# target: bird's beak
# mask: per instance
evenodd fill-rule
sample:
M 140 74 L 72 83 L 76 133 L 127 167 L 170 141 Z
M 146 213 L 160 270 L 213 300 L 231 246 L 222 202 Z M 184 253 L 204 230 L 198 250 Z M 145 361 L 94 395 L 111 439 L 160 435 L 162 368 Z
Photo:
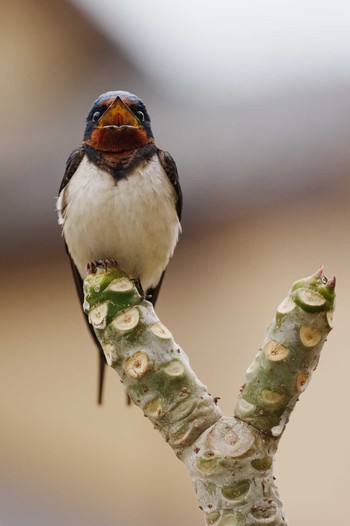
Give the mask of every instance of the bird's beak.
M 141 123 L 129 108 L 122 100 L 119 95 L 110 105 L 105 112 L 100 118 L 97 124 L 97 128 L 113 128 L 128 127 L 139 128 L 141 127 Z

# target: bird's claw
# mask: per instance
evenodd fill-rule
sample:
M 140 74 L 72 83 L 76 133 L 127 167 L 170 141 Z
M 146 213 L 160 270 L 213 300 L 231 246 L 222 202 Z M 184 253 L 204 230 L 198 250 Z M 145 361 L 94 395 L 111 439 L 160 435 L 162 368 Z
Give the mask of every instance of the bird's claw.
M 108 266 L 118 266 L 118 264 L 116 260 L 112 258 L 104 258 L 106 259 L 101 259 L 94 261 L 92 261 L 87 264 L 86 271 L 87 274 L 95 274 L 98 268 L 103 268 L 106 272 L 108 268 Z
M 92 262 L 94 261 L 90 262 L 89 262 L 86 267 L 86 273 L 88 274 L 92 274 L 96 273 L 96 269 L 97 267 L 96 262 Z

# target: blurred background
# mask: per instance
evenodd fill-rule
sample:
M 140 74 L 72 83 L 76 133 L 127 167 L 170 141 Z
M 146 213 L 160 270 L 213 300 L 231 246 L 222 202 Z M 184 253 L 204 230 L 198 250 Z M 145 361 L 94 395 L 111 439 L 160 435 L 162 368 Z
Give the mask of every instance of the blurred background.
M 347 512 L 349 467 L 348 376 L 350 365 L 348 330 L 350 315 L 349 251 L 350 199 L 350 4 L 345 0 L 228 1 L 95 0 L 2 0 L 1 5 L 1 206 L 1 329 L 0 526 L 74 526 L 199 525 L 204 523 L 186 470 L 137 408 L 126 408 L 122 386 L 113 370 L 108 371 L 104 406 L 96 407 L 97 354 L 82 319 L 56 218 L 55 201 L 68 154 L 81 142 L 85 118 L 92 101 L 102 92 L 121 88 L 142 96 L 151 114 L 158 146 L 171 152 L 178 165 L 184 196 L 183 234 L 167 273 L 156 311 L 190 357 L 193 369 L 219 400 L 224 412 L 231 415 L 244 373 L 258 349 L 277 304 L 283 299 L 293 281 L 316 271 L 321 263 L 339 279 L 336 323 L 311 384 L 292 417 L 281 443 L 275 467 L 280 493 L 291 525 L 343 526 Z

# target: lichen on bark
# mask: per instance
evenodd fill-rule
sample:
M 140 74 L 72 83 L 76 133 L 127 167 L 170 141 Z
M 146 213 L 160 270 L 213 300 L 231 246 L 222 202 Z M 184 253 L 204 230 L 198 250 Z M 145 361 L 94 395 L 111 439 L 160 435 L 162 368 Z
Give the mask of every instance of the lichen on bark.
M 108 364 L 117 371 L 131 399 L 151 421 L 187 467 L 192 478 L 200 507 L 205 512 L 206 525 L 225 526 L 283 526 L 287 524 L 273 476 L 273 459 L 282 433 L 298 398 L 308 384 L 319 359 L 319 355 L 333 320 L 335 279 L 325 280 L 322 269 L 310 277 L 295 283 L 288 295 L 279 306 L 258 354 L 247 371 L 246 381 L 238 398 L 234 416 L 224 417 L 215 400 L 190 368 L 187 356 L 175 342 L 171 332 L 161 323 L 149 302 L 140 295 L 133 281 L 113 263 L 97 266 L 95 272 L 87 275 L 84 284 L 85 299 L 84 306 L 105 354 Z

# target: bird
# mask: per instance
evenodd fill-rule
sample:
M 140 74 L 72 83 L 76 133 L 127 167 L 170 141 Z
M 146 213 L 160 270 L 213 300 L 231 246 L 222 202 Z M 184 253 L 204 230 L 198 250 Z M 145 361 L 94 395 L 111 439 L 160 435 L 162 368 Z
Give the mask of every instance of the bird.
M 92 268 L 97 261 L 111 259 L 117 261 L 119 267 L 138 283 L 147 298 L 155 305 L 167 266 L 177 244 L 181 231 L 181 219 L 183 200 L 176 164 L 171 155 L 156 146 L 151 126 L 151 120 L 145 104 L 140 98 L 130 92 L 117 90 L 104 93 L 95 100 L 87 116 L 82 144 L 72 152 L 67 161 L 64 176 L 59 189 L 56 208 L 80 303 L 83 306 L 83 283 L 87 267 Z M 99 353 L 98 405 L 102 403 L 106 360 L 92 327 L 84 313 L 86 321 Z

